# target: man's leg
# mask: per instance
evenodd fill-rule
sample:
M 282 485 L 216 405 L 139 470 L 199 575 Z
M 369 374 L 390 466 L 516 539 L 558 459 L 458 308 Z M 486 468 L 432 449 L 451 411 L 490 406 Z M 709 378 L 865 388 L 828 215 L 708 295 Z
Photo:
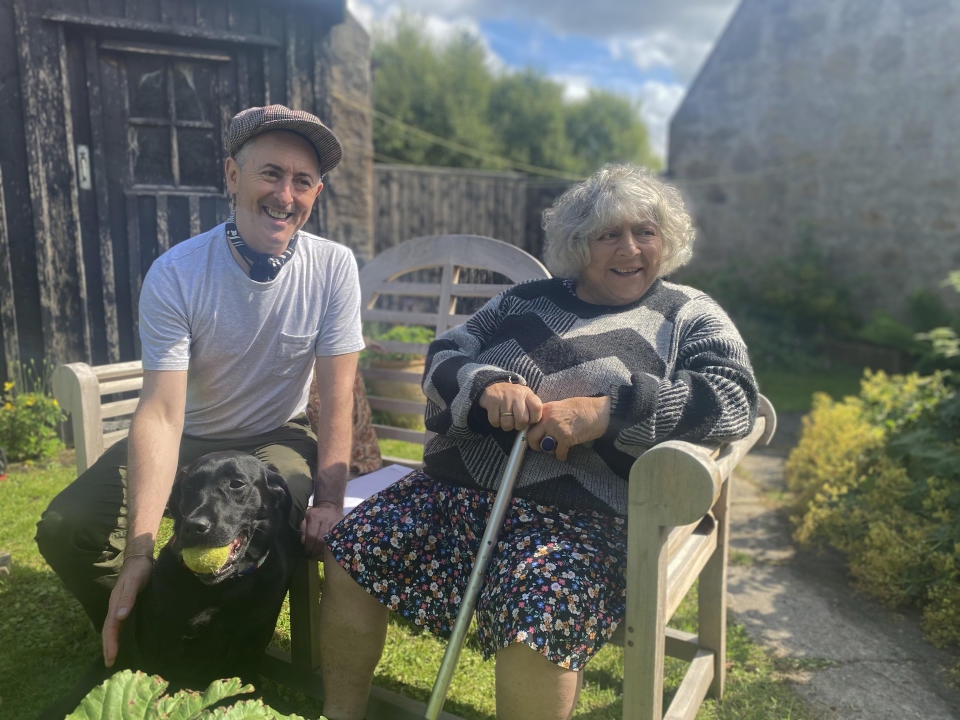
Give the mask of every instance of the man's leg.
M 321 668 L 324 697 L 324 715 L 331 720 L 359 720 L 364 717 L 375 667 L 383 651 L 387 626 L 388 609 L 368 593 L 338 564 L 329 551 L 324 550 L 324 590 L 320 605 Z
M 300 524 L 303 519 L 307 503 L 313 488 L 313 471 L 316 464 L 317 440 L 305 417 L 290 421 L 276 430 L 243 442 L 238 448 L 253 454 L 263 462 L 274 465 L 286 481 L 292 500 L 290 524 L 299 537 Z
M 38 523 L 35 538 L 42 556 L 61 579 L 64 585 L 80 602 L 98 633 L 105 618 L 110 594 L 121 566 L 126 534 L 126 504 L 125 491 L 127 456 L 127 441 L 122 440 L 110 448 L 89 468 L 54 498 Z

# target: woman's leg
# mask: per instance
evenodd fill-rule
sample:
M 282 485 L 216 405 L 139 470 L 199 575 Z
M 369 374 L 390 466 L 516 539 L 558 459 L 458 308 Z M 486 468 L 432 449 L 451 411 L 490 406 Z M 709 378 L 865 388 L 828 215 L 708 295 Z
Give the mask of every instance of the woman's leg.
M 374 671 L 383 650 L 386 632 L 388 609 L 369 594 L 338 564 L 329 551 L 324 551 L 324 582 L 319 614 L 320 654 L 324 699 L 324 715 L 331 720 L 359 720 L 364 717 Z
M 582 672 L 565 669 L 551 662 L 538 652 L 523 644 L 513 643 L 496 653 L 496 704 L 498 720 L 567 720 L 572 717 L 580 689 Z

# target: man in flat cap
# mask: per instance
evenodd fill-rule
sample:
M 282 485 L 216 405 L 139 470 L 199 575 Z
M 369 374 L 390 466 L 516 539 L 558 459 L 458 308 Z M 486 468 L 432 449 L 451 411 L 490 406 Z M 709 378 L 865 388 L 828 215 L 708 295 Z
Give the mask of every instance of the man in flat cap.
M 312 114 L 275 105 L 243 109 L 230 122 L 224 171 L 236 211 L 225 223 L 175 246 L 154 261 L 144 281 L 139 305 L 144 385 L 127 440 L 120 441 L 52 501 L 38 524 L 37 541 L 42 554 L 102 633 L 104 664 L 112 667 L 118 653 L 120 629 L 151 574 L 155 537 L 178 468 L 208 452 L 230 449 L 249 452 L 277 467 L 286 480 L 293 500 L 291 520 L 311 558 L 319 556 L 326 532 L 340 519 L 350 456 L 353 392 L 358 352 L 363 347 L 357 266 L 350 249 L 303 231 L 326 175 L 341 159 L 341 146 L 331 131 Z M 315 436 L 304 413 L 313 372 L 318 378 L 322 425 Z

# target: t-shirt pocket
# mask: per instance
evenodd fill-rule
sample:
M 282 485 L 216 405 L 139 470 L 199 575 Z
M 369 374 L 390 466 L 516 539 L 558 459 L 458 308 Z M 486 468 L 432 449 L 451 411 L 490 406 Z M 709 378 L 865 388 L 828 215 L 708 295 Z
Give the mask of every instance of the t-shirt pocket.
M 305 363 L 312 363 L 315 335 L 297 335 L 281 332 L 279 338 L 276 362 L 273 367 L 273 374 L 282 377 L 289 377 L 301 374 Z

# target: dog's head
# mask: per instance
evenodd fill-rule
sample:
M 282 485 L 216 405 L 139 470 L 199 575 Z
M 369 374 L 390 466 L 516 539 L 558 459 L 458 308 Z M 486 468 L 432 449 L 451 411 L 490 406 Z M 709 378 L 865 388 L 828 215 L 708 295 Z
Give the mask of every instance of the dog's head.
M 256 568 L 276 544 L 275 536 L 286 531 L 291 502 L 285 481 L 274 466 L 265 464 L 252 455 L 230 451 L 206 454 L 181 470 L 176 479 L 167 507 L 174 518 L 174 534 L 169 546 L 176 554 L 208 552 L 213 549 L 221 549 L 222 553 L 216 564 L 193 572 L 206 583 L 214 584 Z

